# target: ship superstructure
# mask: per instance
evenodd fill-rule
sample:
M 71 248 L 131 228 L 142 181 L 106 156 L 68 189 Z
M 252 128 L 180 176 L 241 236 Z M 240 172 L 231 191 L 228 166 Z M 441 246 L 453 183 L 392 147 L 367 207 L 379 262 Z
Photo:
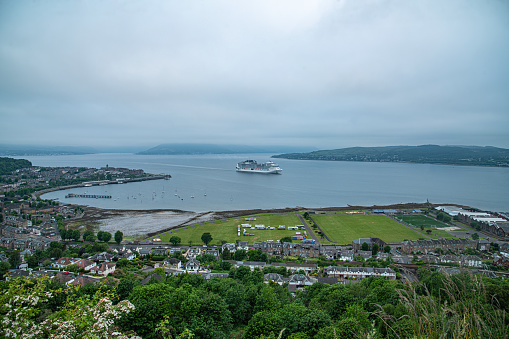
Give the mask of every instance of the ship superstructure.
M 282 170 L 279 165 L 271 161 L 264 163 L 258 163 L 254 160 L 248 160 L 237 163 L 236 170 L 240 172 L 258 173 L 271 174 L 281 174 Z

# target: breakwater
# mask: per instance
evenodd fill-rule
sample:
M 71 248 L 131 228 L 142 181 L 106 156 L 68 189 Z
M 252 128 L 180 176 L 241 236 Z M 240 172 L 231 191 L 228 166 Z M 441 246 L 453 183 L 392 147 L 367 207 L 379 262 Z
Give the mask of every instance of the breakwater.
M 78 194 L 70 193 L 66 195 L 65 198 L 86 198 L 105 199 L 110 199 L 113 197 L 110 195 L 105 195 L 87 194 Z

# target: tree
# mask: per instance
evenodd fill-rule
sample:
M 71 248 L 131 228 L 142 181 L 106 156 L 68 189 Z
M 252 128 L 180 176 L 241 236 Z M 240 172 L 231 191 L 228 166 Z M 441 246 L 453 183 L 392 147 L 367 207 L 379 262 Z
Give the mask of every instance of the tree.
M 172 244 L 176 246 L 177 245 L 181 243 L 181 238 L 177 236 L 172 236 L 169 240 Z
M 210 233 L 208 232 L 202 234 L 201 239 L 205 245 L 207 245 L 212 241 L 212 237 Z
M 111 233 L 103 231 L 99 231 L 97 234 L 97 238 L 99 241 L 108 242 L 111 238 L 112 237 Z
M 10 266 L 13 268 L 17 268 L 21 263 L 21 258 L 19 252 L 20 251 L 13 251 L 9 253 L 9 258 L 8 258 Z
M 361 246 L 361 250 L 366 251 L 370 250 L 369 249 L 369 245 L 367 244 L 369 243 L 363 242 Z
M 280 243 L 291 242 L 292 242 L 292 238 L 289 236 L 285 236 L 287 237 L 282 237 L 284 238 L 280 239 Z
M 234 256 L 234 260 L 239 261 L 240 261 L 244 260 L 247 256 L 246 250 L 242 249 L 235 251 Z
M 383 252 L 384 251 L 386 253 L 390 253 L 391 249 L 392 248 L 388 245 L 384 246 Z
M 6 273 L 7 273 L 10 267 L 10 266 L 9 262 L 4 261 L 0 261 L 0 279 L 2 279 L 5 274 Z
M 372 253 L 373 255 L 377 255 L 379 249 L 379 245 L 375 243 L 374 245 L 373 243 L 372 249 Z
M 88 230 L 83 233 L 83 240 L 85 241 L 94 242 L 95 240 L 95 236 L 93 231 L 89 230 Z
M 114 235 L 115 242 L 118 244 L 120 244 L 122 241 L 123 237 L 123 233 L 121 231 L 117 231 Z
M 477 233 L 473 233 L 472 236 L 471 236 L 473 240 L 478 240 L 479 239 L 479 235 Z

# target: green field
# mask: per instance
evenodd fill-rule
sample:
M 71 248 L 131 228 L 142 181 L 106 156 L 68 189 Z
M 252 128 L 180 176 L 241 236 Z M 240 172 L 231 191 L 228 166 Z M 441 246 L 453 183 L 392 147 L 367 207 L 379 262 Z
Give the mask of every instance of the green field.
M 448 227 L 448 225 L 444 223 L 434 219 L 428 217 L 424 215 L 395 215 L 395 217 L 417 228 L 419 228 L 422 226 L 426 228 L 435 228 Z
M 423 236 L 385 216 L 381 215 L 356 215 L 334 214 L 326 214 L 324 215 L 313 215 L 312 217 L 318 225 L 333 242 L 344 243 L 349 243 L 356 239 L 361 238 L 377 237 L 386 242 L 400 242 L 406 239 L 411 240 L 417 240 Z
M 156 236 L 155 238 L 160 238 L 162 242 L 168 242 L 172 236 L 179 236 L 183 243 L 202 243 L 201 237 L 203 233 L 207 232 L 211 233 L 213 239 L 212 243 L 218 243 L 222 240 L 229 242 L 234 242 L 238 240 L 243 241 L 247 241 L 250 243 L 271 240 L 275 241 L 287 236 L 292 236 L 296 235 L 296 231 L 281 230 L 277 230 L 278 225 L 293 226 L 302 224 L 299 219 L 295 214 L 272 214 L 268 215 L 255 215 L 204 223 L 183 228 Z M 241 226 L 241 237 L 237 235 L 238 224 L 250 224 L 252 225 L 261 224 L 268 226 L 276 227 L 276 230 L 258 230 L 246 228 L 246 232 L 255 236 L 242 236 L 243 229 Z M 245 217 L 255 217 L 257 221 L 246 221 Z

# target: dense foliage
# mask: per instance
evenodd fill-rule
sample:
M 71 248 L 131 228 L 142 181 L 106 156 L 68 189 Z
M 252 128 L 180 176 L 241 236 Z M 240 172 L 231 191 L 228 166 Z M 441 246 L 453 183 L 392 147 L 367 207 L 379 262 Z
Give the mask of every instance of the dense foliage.
M 23 159 L 15 159 L 4 157 L 0 157 L 0 175 L 6 175 L 18 169 L 32 167 L 32 163 L 30 161 Z
M 65 322 L 77 337 L 88 338 L 87 334 L 100 320 L 80 315 L 78 307 L 92 311 L 100 308 L 110 310 L 117 315 L 107 321 L 103 331 L 96 337 L 118 336 L 122 333 L 147 338 L 261 338 L 357 338 L 361 337 L 382 338 L 472 338 L 487 337 L 508 338 L 509 282 L 464 274 L 451 277 L 425 269 L 419 272 L 422 283 L 411 285 L 379 278 L 369 278 L 358 283 L 329 285 L 317 282 L 293 296 L 289 293 L 287 286 L 263 282 L 263 272 L 259 270 L 250 271 L 248 267 L 243 266 L 230 271 L 230 278 L 206 280 L 200 275 L 187 274 L 165 277 L 163 269 L 156 269 L 155 273 L 162 276 L 162 280 L 152 278 L 148 284 L 142 285 L 137 277 L 124 276 L 116 285 L 90 285 L 80 288 L 68 288 L 45 279 L 43 283 L 21 279 L 15 279 L 0 286 L 0 314 L 5 324 L 12 324 L 13 319 L 23 322 L 25 331 L 30 326 L 43 326 L 40 333 L 32 338 L 46 338 Z M 21 315 L 16 315 L 10 305 L 17 294 L 24 297 L 25 303 L 17 308 Z M 21 330 L 7 326 L 1 334 Z M 114 312 L 117 304 L 123 306 Z
M 444 146 L 430 145 L 423 145 L 421 146 L 399 146 L 377 147 L 357 147 L 329 150 L 323 150 L 306 153 L 292 153 L 277 155 L 273 157 L 278 158 L 310 160 L 356 161 L 378 162 L 383 161 L 446 164 L 487 166 L 509 166 L 509 149 L 490 147 Z

